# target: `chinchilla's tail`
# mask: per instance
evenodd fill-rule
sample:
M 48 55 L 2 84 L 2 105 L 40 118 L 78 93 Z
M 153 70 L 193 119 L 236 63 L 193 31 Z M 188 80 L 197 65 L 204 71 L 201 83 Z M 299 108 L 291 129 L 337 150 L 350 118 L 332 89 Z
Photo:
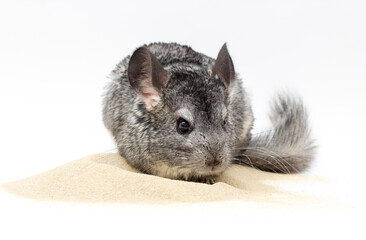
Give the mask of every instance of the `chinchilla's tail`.
M 247 165 L 257 169 L 273 172 L 284 173 L 295 173 L 300 172 L 308 168 L 314 158 L 315 150 L 315 146 L 312 139 L 311 139 L 306 110 L 300 98 L 288 94 L 284 94 L 278 96 L 273 102 L 270 117 L 273 126 L 273 130 L 255 135 L 251 139 L 248 146 L 242 148 L 235 158 L 234 163 Z

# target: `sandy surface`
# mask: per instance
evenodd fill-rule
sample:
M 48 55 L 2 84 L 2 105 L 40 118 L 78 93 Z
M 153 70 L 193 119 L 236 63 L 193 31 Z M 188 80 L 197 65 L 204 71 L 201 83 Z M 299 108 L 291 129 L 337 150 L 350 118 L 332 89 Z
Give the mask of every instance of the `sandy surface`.
M 96 154 L 79 159 L 43 173 L 16 181 L 4 183 L 0 192 L 0 220 L 1 224 L 0 239 L 173 239 L 293 239 L 295 235 L 297 239 L 365 239 L 363 221 L 365 213 L 362 182 L 350 182 L 307 175 L 286 175 L 263 172 L 251 168 L 234 165 L 213 185 L 172 180 L 140 173 L 131 167 L 117 154 Z
M 301 206 L 327 208 L 347 208 L 352 206 L 347 198 L 347 194 L 339 195 L 336 190 L 341 186 L 328 179 L 306 175 L 287 175 L 264 172 L 247 167 L 234 165 L 221 176 L 216 184 L 211 185 L 166 179 L 160 177 L 143 174 L 128 165 L 125 160 L 115 153 L 91 155 L 71 162 L 56 168 L 37 175 L 20 180 L 3 184 L 4 188 L 10 193 L 32 199 L 73 202 L 86 202 L 95 203 L 102 202 L 144 204 L 191 203 L 227 201 L 240 201 L 248 203 L 254 203 L 267 206 L 272 204 L 297 207 Z

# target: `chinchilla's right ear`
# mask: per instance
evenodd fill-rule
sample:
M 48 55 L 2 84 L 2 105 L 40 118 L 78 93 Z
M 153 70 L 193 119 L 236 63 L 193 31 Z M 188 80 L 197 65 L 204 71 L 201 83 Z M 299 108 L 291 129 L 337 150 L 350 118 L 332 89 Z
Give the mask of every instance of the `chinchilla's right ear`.
M 235 72 L 233 62 L 227 48 L 226 42 L 222 47 L 217 57 L 214 65 L 212 69 L 213 73 L 219 76 L 219 78 L 223 81 L 227 88 L 228 87 L 229 87 L 234 80 L 235 78 Z
M 128 69 L 128 78 L 130 83 L 133 88 L 140 96 L 149 108 L 155 105 L 159 102 L 162 89 L 165 88 L 168 81 L 168 75 L 161 64 L 155 56 L 145 47 L 139 47 L 133 54 L 130 59 Z

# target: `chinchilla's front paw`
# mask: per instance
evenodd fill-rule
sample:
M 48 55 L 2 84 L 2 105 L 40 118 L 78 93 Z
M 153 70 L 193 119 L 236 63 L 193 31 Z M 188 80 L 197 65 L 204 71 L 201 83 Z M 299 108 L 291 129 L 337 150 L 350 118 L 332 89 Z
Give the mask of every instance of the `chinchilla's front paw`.
M 216 181 L 215 177 L 211 176 L 208 176 L 210 177 L 206 177 L 199 180 L 201 181 L 198 182 L 209 184 L 211 185 L 215 183 Z

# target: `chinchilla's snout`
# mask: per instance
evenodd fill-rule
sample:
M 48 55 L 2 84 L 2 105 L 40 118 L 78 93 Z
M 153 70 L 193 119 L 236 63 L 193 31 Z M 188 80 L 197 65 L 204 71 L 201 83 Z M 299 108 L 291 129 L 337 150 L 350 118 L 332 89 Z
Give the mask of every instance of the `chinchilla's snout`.
M 222 165 L 222 159 L 218 158 L 218 154 L 214 152 L 210 151 L 212 152 L 209 152 L 206 160 L 205 161 L 205 165 L 209 167 L 215 167 L 220 165 L 221 163 Z
M 205 154 L 206 154 L 204 163 L 205 167 L 205 170 L 209 172 L 217 172 L 222 171 L 226 169 L 229 163 L 230 156 L 228 148 L 226 145 L 218 142 L 215 142 L 217 143 L 210 146 L 212 147 L 203 147 L 206 148 Z

